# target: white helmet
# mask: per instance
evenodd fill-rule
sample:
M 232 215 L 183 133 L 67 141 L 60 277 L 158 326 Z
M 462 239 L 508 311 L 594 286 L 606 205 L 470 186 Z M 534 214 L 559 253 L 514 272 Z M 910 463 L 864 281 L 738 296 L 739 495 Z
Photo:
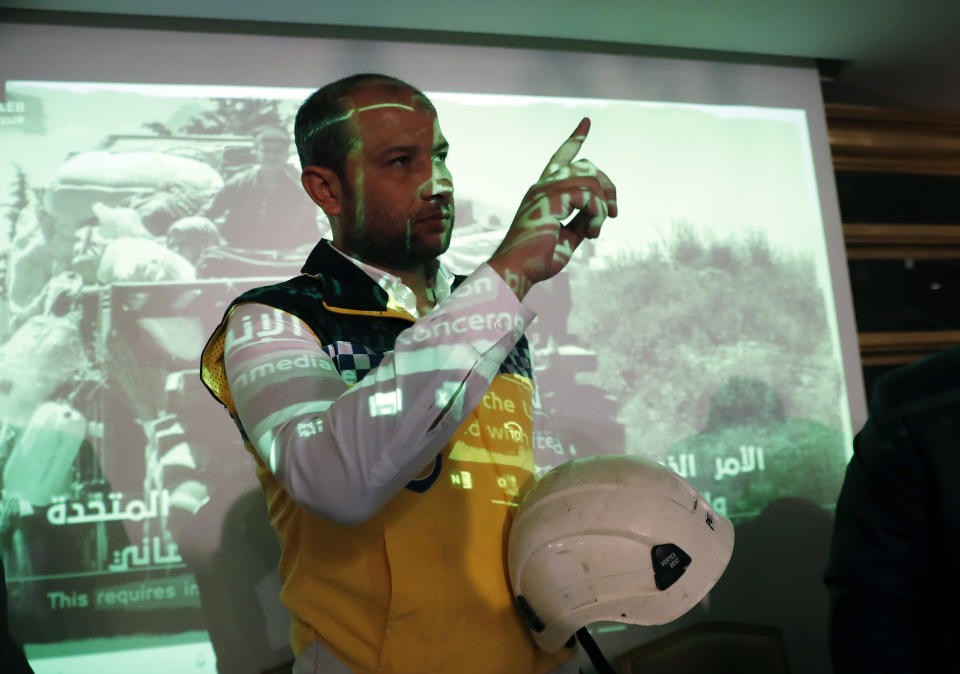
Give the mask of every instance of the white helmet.
M 675 473 L 657 463 L 635 456 L 600 456 L 569 461 L 550 471 L 533 487 L 520 504 L 509 535 L 509 571 L 512 588 L 540 647 L 549 652 L 560 650 L 579 629 L 598 620 L 647 625 L 665 624 L 683 615 L 704 597 L 724 572 L 733 550 L 734 532 L 732 522 L 714 512 L 700 495 Z

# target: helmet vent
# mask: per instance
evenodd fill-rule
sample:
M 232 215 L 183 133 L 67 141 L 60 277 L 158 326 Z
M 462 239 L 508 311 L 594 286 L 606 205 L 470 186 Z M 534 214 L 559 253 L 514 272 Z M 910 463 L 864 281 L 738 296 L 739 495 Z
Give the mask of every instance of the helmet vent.
M 675 544 L 669 543 L 652 546 L 651 554 L 654 572 L 654 578 L 657 589 L 662 591 L 667 589 L 681 577 L 692 560 L 690 556 Z

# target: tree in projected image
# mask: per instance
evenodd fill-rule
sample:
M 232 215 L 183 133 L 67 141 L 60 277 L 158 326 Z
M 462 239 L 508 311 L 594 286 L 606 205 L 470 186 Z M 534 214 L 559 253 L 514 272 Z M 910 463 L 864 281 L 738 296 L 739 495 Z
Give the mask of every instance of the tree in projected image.
M 26 174 L 19 165 L 13 163 L 14 177 L 9 186 L 9 190 L 5 203 L 7 224 L 6 239 L 11 241 L 16 237 L 17 224 L 23 212 L 29 204 L 29 184 Z
M 159 121 L 144 123 L 143 127 L 163 136 L 184 135 L 251 135 L 259 128 L 266 126 L 275 126 L 286 128 L 291 126 L 293 115 L 281 111 L 281 101 L 275 100 L 236 98 L 217 98 L 208 100 L 205 109 L 193 114 L 183 123 L 174 130 Z
M 574 281 L 574 299 L 580 310 L 571 314 L 570 329 L 592 343 L 600 343 L 597 372 L 582 375 L 583 380 L 604 386 L 623 402 L 619 419 L 626 428 L 628 450 L 668 464 L 720 502 L 731 516 L 755 516 L 771 500 L 788 495 L 802 496 L 829 506 L 846 460 L 840 415 L 842 390 L 839 364 L 834 360 L 824 299 L 812 258 L 774 248 L 760 231 L 741 238 L 713 239 L 688 223 L 680 222 L 660 243 L 646 251 L 611 260 L 605 269 L 584 271 Z M 783 409 L 782 417 L 709 427 L 710 410 L 739 377 L 761 383 L 760 387 L 741 387 L 744 396 L 755 394 L 759 410 L 772 395 Z M 603 303 L 593 296 L 599 286 L 605 289 Z M 789 446 L 789 456 L 775 449 Z M 818 476 L 836 478 L 825 484 Z

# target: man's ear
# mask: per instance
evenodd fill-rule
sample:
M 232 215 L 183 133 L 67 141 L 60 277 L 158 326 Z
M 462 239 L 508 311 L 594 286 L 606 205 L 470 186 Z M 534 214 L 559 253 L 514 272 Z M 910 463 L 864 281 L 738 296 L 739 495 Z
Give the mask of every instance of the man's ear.
M 328 217 L 340 215 L 343 210 L 343 199 L 344 195 L 343 186 L 340 179 L 334 171 L 327 167 L 311 166 L 304 167 L 301 176 L 302 185 L 310 197 L 325 213 Z

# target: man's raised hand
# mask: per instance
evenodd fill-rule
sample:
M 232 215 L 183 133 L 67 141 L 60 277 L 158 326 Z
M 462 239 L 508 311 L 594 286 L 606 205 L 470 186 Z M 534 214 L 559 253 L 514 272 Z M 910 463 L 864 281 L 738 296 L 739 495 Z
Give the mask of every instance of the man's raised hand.
M 597 238 L 605 218 L 617 216 L 616 188 L 606 175 L 586 159 L 574 160 L 584 142 L 590 127 L 590 119 L 584 118 L 571 135 L 552 156 L 538 181 L 528 190 L 504 239 L 489 262 L 521 300 L 533 284 L 552 277 L 564 267 L 584 238 Z M 561 223 L 576 210 L 580 212 L 565 225 Z

